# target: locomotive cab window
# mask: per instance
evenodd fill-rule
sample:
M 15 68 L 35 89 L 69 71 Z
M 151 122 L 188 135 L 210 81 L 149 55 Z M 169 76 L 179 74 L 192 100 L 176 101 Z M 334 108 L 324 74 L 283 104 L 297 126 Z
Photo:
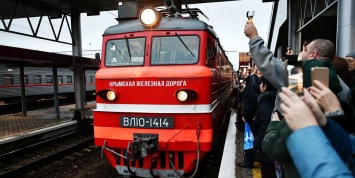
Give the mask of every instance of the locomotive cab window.
M 145 48 L 145 38 L 133 38 L 129 39 L 125 38 L 127 39 L 112 40 L 108 41 L 106 45 L 106 50 L 105 65 L 108 66 L 142 66 L 144 61 Z
M 215 42 L 213 38 L 208 38 L 207 43 L 207 60 L 206 62 L 207 66 L 212 67 L 213 67 L 213 63 L 216 53 L 217 50 Z
M 177 34 L 176 36 L 162 37 L 153 37 L 152 41 L 151 60 L 151 65 L 157 65 L 178 64 L 194 64 L 198 62 L 199 50 L 199 46 L 200 40 L 198 36 L 180 36 Z

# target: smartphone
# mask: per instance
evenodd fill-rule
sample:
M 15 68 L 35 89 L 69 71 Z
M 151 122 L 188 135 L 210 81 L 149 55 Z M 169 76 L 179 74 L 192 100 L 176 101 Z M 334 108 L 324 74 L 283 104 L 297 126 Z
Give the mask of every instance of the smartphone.
M 302 63 L 298 61 L 297 60 L 297 55 L 287 55 L 285 56 L 284 67 L 284 80 L 285 86 L 286 86 L 292 91 L 300 96 L 304 95 L 303 94 L 303 80 Z
M 313 81 L 316 80 L 320 81 L 321 83 L 327 87 L 329 87 L 329 68 L 325 67 L 312 67 L 311 70 L 311 74 L 312 86 L 315 86 Z

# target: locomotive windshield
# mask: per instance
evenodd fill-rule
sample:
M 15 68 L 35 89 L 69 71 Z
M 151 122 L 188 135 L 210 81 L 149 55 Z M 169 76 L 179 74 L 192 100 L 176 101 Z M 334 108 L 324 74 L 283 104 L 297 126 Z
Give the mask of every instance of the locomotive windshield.
M 151 65 L 156 65 L 179 64 L 193 64 L 197 63 L 198 59 L 199 51 L 199 43 L 200 41 L 198 36 L 183 36 L 175 35 L 177 36 L 161 37 L 153 37 L 152 40 Z
M 145 50 L 144 45 L 145 47 L 145 38 L 133 38 L 129 39 L 125 38 L 126 39 L 112 40 L 108 41 L 106 47 L 106 56 L 105 65 L 108 66 L 139 66 L 143 65 L 143 62 Z

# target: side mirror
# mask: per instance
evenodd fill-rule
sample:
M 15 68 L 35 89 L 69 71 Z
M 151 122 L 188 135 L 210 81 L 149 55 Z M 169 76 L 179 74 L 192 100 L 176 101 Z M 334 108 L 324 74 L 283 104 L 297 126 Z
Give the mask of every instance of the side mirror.
M 100 64 L 101 63 L 100 54 L 98 53 L 95 54 L 95 59 L 98 64 Z

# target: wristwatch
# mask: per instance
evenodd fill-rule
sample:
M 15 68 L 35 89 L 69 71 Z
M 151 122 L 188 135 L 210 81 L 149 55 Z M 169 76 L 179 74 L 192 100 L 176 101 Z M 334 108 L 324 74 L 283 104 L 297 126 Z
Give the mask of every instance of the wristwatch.
M 341 109 L 339 109 L 337 110 L 325 113 L 325 116 L 331 116 L 329 117 L 336 116 L 343 116 L 344 115 L 344 111 Z

